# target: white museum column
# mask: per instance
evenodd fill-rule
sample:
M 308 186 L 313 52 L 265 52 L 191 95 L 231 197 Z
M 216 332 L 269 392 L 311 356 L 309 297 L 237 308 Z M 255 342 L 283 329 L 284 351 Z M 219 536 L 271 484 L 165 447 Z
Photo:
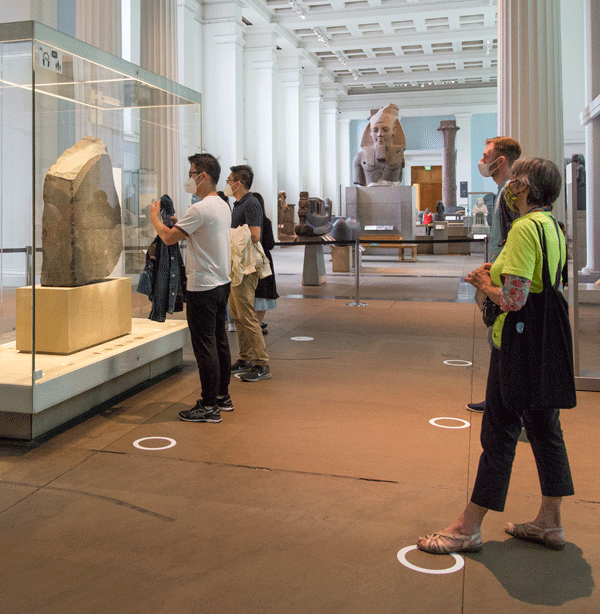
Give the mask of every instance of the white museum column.
M 177 0 L 178 59 L 178 70 L 179 82 L 194 91 L 201 92 L 203 79 L 203 67 L 202 58 L 203 48 L 200 6 L 197 0 Z
M 277 170 L 276 166 L 278 143 L 276 136 L 276 85 L 277 81 L 276 76 L 276 34 L 274 25 L 247 27 L 245 34 L 244 66 L 245 122 L 244 120 L 246 158 L 253 169 L 255 177 L 252 189 L 263 196 L 268 217 L 273 221 L 277 219 Z
M 278 121 L 277 132 L 278 140 L 277 191 L 285 191 L 287 196 L 287 203 L 298 204 L 299 192 L 303 189 L 304 181 L 304 169 L 302 151 L 302 143 L 305 132 L 304 128 L 304 93 L 302 61 L 302 51 L 297 49 L 279 51 L 278 60 L 278 72 L 280 88 L 278 100 Z
M 229 174 L 229 167 L 245 163 L 244 154 L 244 136 L 243 132 L 244 120 L 243 110 L 244 94 L 243 90 L 244 76 L 243 54 L 244 44 L 241 4 L 235 2 L 204 4 L 203 46 L 203 83 L 202 90 L 203 135 L 202 142 L 203 150 L 215 155 L 221 164 L 222 171 L 221 186 Z
M 84 42 L 118 57 L 122 57 L 122 11 L 121 0 L 104 0 L 100 3 L 95 0 L 76 0 L 76 38 Z M 87 135 L 103 138 L 113 166 L 123 169 L 122 148 L 123 117 L 119 114 L 105 113 L 101 111 L 81 108 L 83 112 L 78 115 L 75 139 L 78 140 Z M 74 86 L 79 100 L 94 103 L 93 91 L 88 84 Z M 84 73 L 76 76 L 85 80 L 96 78 L 96 66 L 88 63 L 83 69 Z M 102 123 L 102 128 L 98 131 L 96 123 Z
M 148 198 L 159 198 L 164 194 L 171 196 L 179 216 L 187 208 L 182 201 L 183 193 L 182 185 L 184 181 L 180 168 L 181 149 L 177 131 L 166 128 L 157 128 L 156 123 L 160 126 L 178 126 L 178 111 L 171 108 L 161 108 L 148 110 L 140 110 L 140 208 L 146 207 Z M 178 81 L 177 34 L 177 7 L 176 0 L 143 0 L 141 14 L 140 61 L 141 67 L 173 81 Z M 147 172 L 146 188 L 143 188 L 142 173 Z
M 587 263 L 582 272 L 586 274 L 600 274 L 600 76 L 598 68 L 600 64 L 600 3 L 596 0 L 585 0 L 584 30 L 585 36 L 585 109 L 582 115 L 582 123 L 585 127 L 586 194 Z
M 340 177 L 338 148 L 339 144 L 338 131 L 338 100 L 339 90 L 337 84 L 328 84 L 323 86 L 324 99 L 323 104 L 323 134 L 322 157 L 323 181 L 323 193 L 321 198 L 329 198 L 332 203 L 332 215 L 340 215 Z
M 304 90 L 305 94 L 306 116 L 305 138 L 306 174 L 303 190 L 309 192 L 309 196 L 323 198 L 323 184 L 322 161 L 323 154 L 322 141 L 322 116 L 323 106 L 322 79 L 323 69 L 319 68 L 305 69 Z
M 340 215 L 346 217 L 345 188 L 353 185 L 352 169 L 350 157 L 350 118 L 339 118 L 338 123 L 338 133 L 339 137 L 338 158 L 340 183 L 342 187 L 341 192 Z
M 76 38 L 93 46 L 121 58 L 122 37 L 121 20 L 121 0 L 81 0 L 77 0 L 76 13 Z
M 498 12 L 499 22 L 498 77 L 498 133 L 513 137 L 521 143 L 523 157 L 539 157 L 551 159 L 563 172 L 564 160 L 564 151 L 560 35 L 560 11 L 559 0 L 499 0 Z M 558 206 L 555 210 L 559 219 L 564 220 L 563 208 Z
M 3 23 L 9 23 L 19 21 L 25 21 L 34 20 L 56 29 L 57 25 L 58 4 L 57 0 L 0 0 L 0 21 Z
M 471 140 L 472 135 L 471 124 L 472 113 L 455 113 L 456 123 L 460 129 L 456 134 L 456 138 L 455 143 L 457 155 L 456 166 L 456 176 L 457 192 L 456 190 L 457 206 L 463 206 L 467 204 L 460 197 L 460 181 L 468 181 L 469 191 L 471 188 L 472 151 Z

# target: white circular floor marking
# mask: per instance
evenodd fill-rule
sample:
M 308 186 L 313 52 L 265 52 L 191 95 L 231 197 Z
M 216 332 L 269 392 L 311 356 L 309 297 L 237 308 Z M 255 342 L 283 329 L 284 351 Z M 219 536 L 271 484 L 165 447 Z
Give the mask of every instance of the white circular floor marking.
M 467 367 L 472 365 L 473 363 L 465 360 L 451 359 L 452 360 L 447 360 L 443 361 L 443 363 L 449 366 Z
M 299 336 L 295 337 L 292 337 L 291 340 L 298 341 L 310 341 L 314 340 L 314 338 L 305 336 Z
M 430 424 L 440 428 L 455 429 L 461 429 L 470 427 L 470 423 L 462 419 L 451 417 L 438 417 L 430 420 Z M 447 420 L 456 421 L 462 424 L 458 426 L 451 426 L 439 424 L 436 422 L 439 420 Z
M 405 566 L 415 571 L 428 574 L 440 575 L 445 574 L 453 573 L 460 570 L 464 565 L 464 559 L 456 553 L 451 553 L 451 556 L 456 560 L 452 567 L 445 569 L 430 569 L 417 566 L 409 562 L 406 558 L 406 554 L 411 551 L 417 549 L 416 545 L 412 546 L 408 546 L 400 550 L 397 555 L 399 562 Z
M 171 448 L 176 445 L 176 440 L 166 437 L 146 437 L 137 440 L 132 443 L 137 448 L 143 450 L 162 450 Z M 161 440 L 169 442 L 168 445 L 160 447 L 149 447 L 141 445 L 141 443 L 150 440 Z

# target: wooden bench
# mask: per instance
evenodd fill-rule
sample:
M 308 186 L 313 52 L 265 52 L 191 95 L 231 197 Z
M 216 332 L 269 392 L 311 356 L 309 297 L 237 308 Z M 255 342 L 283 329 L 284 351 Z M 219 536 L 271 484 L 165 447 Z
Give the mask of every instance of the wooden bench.
M 411 249 L 411 262 L 417 262 L 417 250 L 418 244 L 410 244 L 394 243 L 394 241 L 403 241 L 403 234 L 365 234 L 360 236 L 360 242 L 367 248 L 381 248 L 386 249 L 398 247 L 399 261 L 404 262 L 404 249 Z M 388 243 L 379 243 L 385 241 Z

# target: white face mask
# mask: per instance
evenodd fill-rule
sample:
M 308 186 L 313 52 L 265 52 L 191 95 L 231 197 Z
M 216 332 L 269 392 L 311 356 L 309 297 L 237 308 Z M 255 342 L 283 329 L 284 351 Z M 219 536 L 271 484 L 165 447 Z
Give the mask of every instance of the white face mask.
M 234 195 L 230 183 L 226 183 L 223 191 L 226 196 L 230 197 L 234 197 Z
M 492 177 L 492 173 L 499 167 L 492 169 L 491 168 L 494 164 L 499 161 L 499 158 L 498 158 L 490 163 L 479 162 L 478 167 L 480 174 L 484 177 Z
M 198 189 L 202 184 L 204 180 L 201 181 L 199 185 L 196 185 L 196 181 L 194 177 L 192 176 L 187 179 L 184 183 L 184 190 L 188 193 L 192 194 L 196 194 Z

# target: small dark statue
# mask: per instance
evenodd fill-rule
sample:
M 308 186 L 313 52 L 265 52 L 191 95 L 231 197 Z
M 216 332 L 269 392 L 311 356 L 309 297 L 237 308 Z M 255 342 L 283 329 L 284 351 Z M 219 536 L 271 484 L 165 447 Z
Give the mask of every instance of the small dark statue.
M 300 196 L 298 206 L 298 215 L 300 222 L 295 229 L 297 236 L 320 236 L 330 233 L 332 229 L 332 224 L 331 219 L 332 215 L 331 208 L 331 201 L 327 198 L 323 200 L 315 197 L 309 197 L 308 192 L 300 192 Z

